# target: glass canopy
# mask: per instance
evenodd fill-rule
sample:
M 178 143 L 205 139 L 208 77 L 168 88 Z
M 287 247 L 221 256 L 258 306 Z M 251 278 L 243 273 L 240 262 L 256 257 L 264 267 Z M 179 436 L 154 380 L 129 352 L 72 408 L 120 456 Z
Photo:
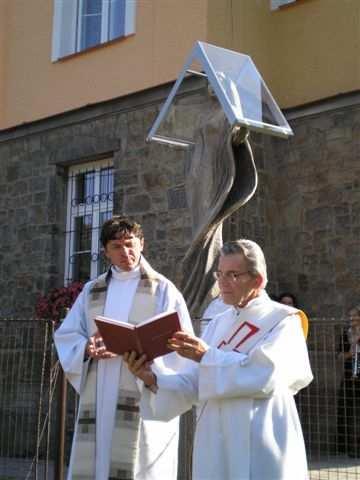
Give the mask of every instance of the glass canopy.
M 181 93 L 181 85 L 186 75 L 191 74 L 199 75 L 207 79 L 209 87 L 207 91 L 224 113 L 230 126 L 234 127 L 243 126 L 250 130 L 286 138 L 294 133 L 291 129 L 252 60 L 250 56 L 202 42 L 196 42 L 183 68 L 166 101 L 162 107 L 148 135 L 147 140 L 187 147 L 194 143 L 194 136 L 199 117 L 204 116 L 205 110 L 209 110 L 206 98 L 189 93 L 185 95 Z

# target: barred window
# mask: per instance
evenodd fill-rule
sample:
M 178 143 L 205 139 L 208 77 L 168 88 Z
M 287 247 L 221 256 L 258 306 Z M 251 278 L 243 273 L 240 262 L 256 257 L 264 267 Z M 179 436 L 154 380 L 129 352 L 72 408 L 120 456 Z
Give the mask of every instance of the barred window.
M 114 173 L 112 163 L 108 160 L 79 165 L 69 168 L 68 189 L 66 239 L 65 285 L 74 281 L 86 281 L 95 277 L 106 270 L 107 264 L 100 242 L 100 232 L 102 224 L 113 215 L 113 195 Z

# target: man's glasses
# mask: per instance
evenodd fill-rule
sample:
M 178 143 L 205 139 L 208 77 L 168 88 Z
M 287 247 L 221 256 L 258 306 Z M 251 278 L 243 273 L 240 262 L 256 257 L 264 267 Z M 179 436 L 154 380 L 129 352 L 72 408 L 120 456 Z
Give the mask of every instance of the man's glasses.
M 249 273 L 248 271 L 242 272 L 231 271 L 223 272 L 219 271 L 215 271 L 213 274 L 215 279 L 217 280 L 221 280 L 226 279 L 227 281 L 236 282 L 240 279 L 240 277 Z

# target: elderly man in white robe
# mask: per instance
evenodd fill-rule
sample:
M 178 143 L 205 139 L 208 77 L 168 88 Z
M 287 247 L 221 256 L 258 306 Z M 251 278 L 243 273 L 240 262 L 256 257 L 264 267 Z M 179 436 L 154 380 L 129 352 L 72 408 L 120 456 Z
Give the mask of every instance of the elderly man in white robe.
M 142 255 L 144 243 L 143 233 L 140 225 L 127 217 L 114 217 L 103 224 L 101 236 L 104 251 L 111 264 L 108 272 L 87 283 L 61 326 L 55 333 L 55 343 L 60 361 L 68 379 L 80 395 L 79 413 L 75 430 L 67 479 L 124 480 L 175 480 L 177 475 L 178 419 L 175 418 L 167 423 L 142 420 L 139 416 L 139 403 L 145 387 L 128 369 L 122 358 L 107 351 L 94 323 L 94 318 L 99 314 L 135 324 L 161 312 L 177 310 L 183 330 L 192 331 L 192 324 L 182 295 L 168 279 L 153 270 Z M 173 353 L 154 360 L 153 369 L 157 374 L 177 371 L 186 360 Z
M 144 418 L 154 418 L 168 420 L 186 411 L 193 405 L 197 405 L 197 416 L 193 460 L 193 480 L 303 480 L 308 478 L 306 456 L 302 431 L 293 395 L 312 381 L 312 376 L 303 329 L 304 313 L 271 300 L 265 290 L 267 275 L 265 259 L 261 248 L 254 242 L 243 239 L 225 244 L 222 248 L 217 270 L 215 274 L 219 284 L 222 300 L 232 307 L 218 315 L 210 322 L 201 339 L 183 332 L 177 332 L 170 341 L 170 347 L 180 355 L 189 359 L 188 367 L 174 375 L 171 371 L 161 375 L 153 370 L 144 357 L 136 358 L 134 351 L 123 356 L 131 371 L 153 388 L 141 400 L 141 413 Z

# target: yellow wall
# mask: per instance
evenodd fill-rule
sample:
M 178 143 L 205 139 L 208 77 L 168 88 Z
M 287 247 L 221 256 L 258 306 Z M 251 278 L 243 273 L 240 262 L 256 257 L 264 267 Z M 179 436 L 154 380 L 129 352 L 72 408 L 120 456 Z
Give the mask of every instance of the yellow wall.
M 216 0 L 209 0 L 208 17 L 208 42 L 246 54 L 250 55 L 261 72 L 270 64 L 268 57 L 268 36 L 267 31 L 269 28 L 266 18 L 269 6 L 269 0 L 248 0 L 223 0 L 220 2 Z
M 299 105 L 330 96 L 359 89 L 360 85 L 360 2 L 356 0 L 311 0 L 300 2 L 299 4 L 279 12 L 274 12 L 271 16 L 272 30 L 279 32 L 271 49 L 272 53 L 273 65 L 271 73 L 271 83 L 282 105 L 287 106 Z M 284 78 L 281 72 L 285 72 Z M 277 50 L 278 54 L 274 55 Z
M 0 0 L 6 2 L 8 6 L 7 21 L 9 28 L 6 44 L 8 54 L 5 66 L 7 72 L 5 117 L 2 122 L 0 116 L 0 129 L 45 117 L 89 104 L 121 96 L 166 82 L 175 78 L 180 70 L 187 54 L 197 39 L 205 39 L 206 25 L 206 0 L 138 0 L 135 35 L 54 63 L 51 62 L 52 24 L 52 0 Z
M 209 0 L 209 28 L 208 41 L 213 43 L 251 55 L 273 95 L 282 107 L 291 107 L 346 92 L 358 90 L 360 86 L 360 0 L 297 0 L 297 2 L 279 10 L 270 11 L 270 0 Z
M 5 51 L 6 25 L 6 4 L 4 0 L 0 0 L 0 126 L 1 126 L 5 117 L 5 110 L 4 112 L 5 106 L 5 55 L 6 49 Z
M 0 129 L 46 117 L 86 105 L 121 96 L 173 80 L 178 74 L 195 40 L 203 40 L 251 55 L 280 107 L 292 107 L 330 96 L 359 89 L 360 81 L 360 0 L 298 0 L 295 4 L 277 11 L 270 11 L 270 0 L 138 0 L 135 35 L 89 51 L 52 63 L 51 58 L 53 0 L 0 0 Z

